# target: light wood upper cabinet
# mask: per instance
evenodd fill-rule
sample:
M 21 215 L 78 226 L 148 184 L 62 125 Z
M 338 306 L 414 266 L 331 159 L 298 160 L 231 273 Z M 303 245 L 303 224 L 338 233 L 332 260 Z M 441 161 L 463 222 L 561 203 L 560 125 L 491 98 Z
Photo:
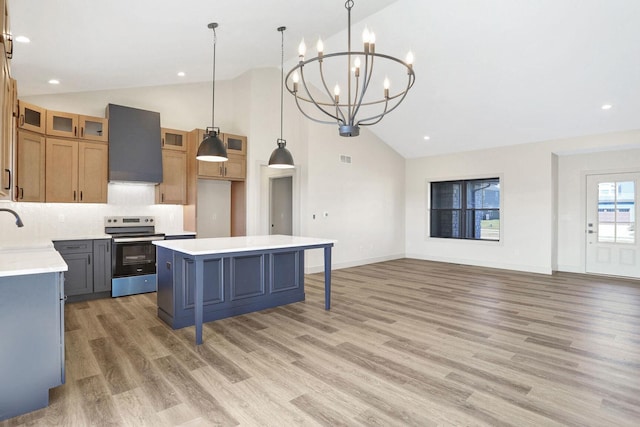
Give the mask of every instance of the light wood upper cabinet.
M 46 202 L 56 202 L 107 203 L 107 180 L 108 148 L 106 144 L 60 139 L 46 138 Z
M 46 126 L 46 111 L 44 108 L 19 100 L 18 103 L 19 106 L 18 127 L 19 128 L 39 133 L 44 134 Z
M 108 120 L 104 118 L 75 114 L 50 110 L 46 110 L 46 135 L 52 136 L 83 139 L 108 142 Z
M 45 131 L 48 136 L 53 136 L 77 138 L 79 134 L 78 127 L 79 123 L 77 114 L 75 114 L 50 110 L 46 110 L 46 129 Z
M 46 194 L 45 198 L 47 202 L 77 202 L 79 198 L 78 189 L 78 141 L 46 138 Z
M 89 140 L 95 141 L 108 142 L 108 119 L 104 118 L 82 115 L 78 115 L 79 129 L 79 138 Z
M 14 164 L 13 160 L 14 140 L 14 134 L 15 128 L 13 116 L 13 107 L 12 102 L 13 98 L 12 89 L 13 87 L 9 72 L 8 62 L 3 55 L 0 59 L 0 200 L 11 200 L 14 181 Z
M 224 144 L 227 149 L 227 153 L 230 155 L 247 155 L 247 136 L 242 136 L 230 134 L 222 134 Z
M 156 203 L 167 204 L 181 204 L 183 205 L 187 203 L 187 153 L 173 150 L 175 149 L 162 149 L 163 175 L 163 182 L 156 186 Z
M 42 135 L 19 130 L 17 142 L 16 181 L 16 189 L 15 200 L 22 202 L 45 202 L 45 139 Z
M 80 141 L 78 148 L 78 188 L 80 196 L 79 201 L 85 203 L 107 203 L 108 162 L 108 146 L 104 144 L 90 142 Z
M 224 162 L 210 162 L 198 161 L 198 177 L 215 178 L 229 180 L 244 180 L 246 177 L 246 158 L 243 156 L 231 154 L 228 151 L 228 161 Z
M 167 149 L 181 151 L 186 152 L 187 132 L 179 130 L 165 128 L 161 128 L 161 134 L 162 148 Z
M 244 180 L 246 177 L 246 163 L 247 137 L 230 134 L 219 134 L 227 149 L 228 161 L 224 162 L 208 162 L 195 160 L 196 164 L 195 171 L 198 178 L 206 178 L 228 180 L 234 181 L 239 180 Z M 204 136 L 204 131 L 199 129 L 192 131 L 191 136 L 195 141 L 194 145 L 191 149 L 194 158 L 198 147 Z
M 13 38 L 11 34 L 10 26 L 9 21 L 9 15 L 8 11 L 7 0 L 0 0 L 0 12 L 2 13 L 0 17 L 0 26 L 1 30 L 0 39 L 1 42 L 4 46 L 4 54 L 6 59 L 11 59 L 13 52 Z

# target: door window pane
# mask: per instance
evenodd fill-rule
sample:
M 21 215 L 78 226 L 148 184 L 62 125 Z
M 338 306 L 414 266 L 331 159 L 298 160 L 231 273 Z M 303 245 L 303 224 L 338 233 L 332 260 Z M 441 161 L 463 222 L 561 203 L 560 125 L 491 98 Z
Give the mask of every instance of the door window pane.
M 635 181 L 622 181 L 620 182 L 604 182 L 598 184 L 598 241 L 605 243 L 618 243 L 631 244 L 635 243 Z

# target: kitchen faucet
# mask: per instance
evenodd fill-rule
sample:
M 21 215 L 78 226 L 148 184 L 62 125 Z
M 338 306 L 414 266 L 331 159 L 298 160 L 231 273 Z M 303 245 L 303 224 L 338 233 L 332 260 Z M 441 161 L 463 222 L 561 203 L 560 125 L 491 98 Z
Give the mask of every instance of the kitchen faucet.
M 16 225 L 19 227 L 23 227 L 24 224 L 23 223 L 19 215 L 14 211 L 10 209 L 4 208 L 0 208 L 0 211 L 5 211 L 10 213 L 14 215 L 16 219 Z

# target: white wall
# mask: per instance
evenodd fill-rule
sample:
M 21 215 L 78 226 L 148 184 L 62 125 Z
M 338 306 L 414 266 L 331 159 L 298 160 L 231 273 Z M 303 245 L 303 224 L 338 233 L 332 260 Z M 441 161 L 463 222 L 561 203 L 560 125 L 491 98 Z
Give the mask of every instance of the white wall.
M 552 196 L 551 173 L 551 153 L 538 143 L 502 148 L 407 160 L 406 183 L 407 212 L 406 223 L 406 251 L 408 257 L 441 261 L 547 273 L 551 271 L 550 265 L 551 231 L 551 216 L 549 208 Z M 501 190 L 501 238 L 499 242 L 430 238 L 428 227 L 428 190 L 430 181 L 483 178 L 499 177 Z
M 405 208 L 404 191 L 404 159 L 364 127 L 357 138 L 339 137 L 337 126 L 329 126 L 310 123 L 308 137 L 309 152 L 307 194 L 307 210 L 304 220 L 307 235 L 337 239 L 338 243 L 334 249 L 334 266 L 343 267 L 402 257 L 404 253 L 404 212 Z M 321 253 L 310 253 L 308 264 L 313 266 L 320 265 Z M 352 164 L 344 164 L 340 162 L 340 154 L 351 156 Z
M 407 160 L 406 181 L 407 212 L 406 217 L 406 255 L 415 258 L 545 273 L 550 273 L 556 268 L 561 271 L 584 272 L 584 172 L 620 169 L 640 171 L 640 130 L 602 135 L 596 135 L 424 158 Z M 500 242 L 487 242 L 432 238 L 428 237 L 428 182 L 442 180 L 483 178 L 497 175 L 501 180 L 501 222 L 502 234 Z

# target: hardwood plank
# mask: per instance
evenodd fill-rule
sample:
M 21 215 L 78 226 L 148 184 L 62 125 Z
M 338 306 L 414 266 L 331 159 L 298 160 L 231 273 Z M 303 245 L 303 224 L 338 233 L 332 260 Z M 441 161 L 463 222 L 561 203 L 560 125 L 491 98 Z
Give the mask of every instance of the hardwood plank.
M 408 259 L 401 259 L 333 271 L 332 311 L 325 311 L 323 274 L 305 275 L 306 301 L 204 324 L 205 343 L 198 347 L 193 344 L 193 327 L 173 330 L 158 319 L 154 293 L 68 304 L 65 308 L 66 384 L 51 390 L 49 407 L 0 422 L 0 426 L 154 425 L 159 426 L 226 425 L 273 425 L 462 426 L 637 426 L 640 413 L 640 282 L 574 274 L 541 275 Z

